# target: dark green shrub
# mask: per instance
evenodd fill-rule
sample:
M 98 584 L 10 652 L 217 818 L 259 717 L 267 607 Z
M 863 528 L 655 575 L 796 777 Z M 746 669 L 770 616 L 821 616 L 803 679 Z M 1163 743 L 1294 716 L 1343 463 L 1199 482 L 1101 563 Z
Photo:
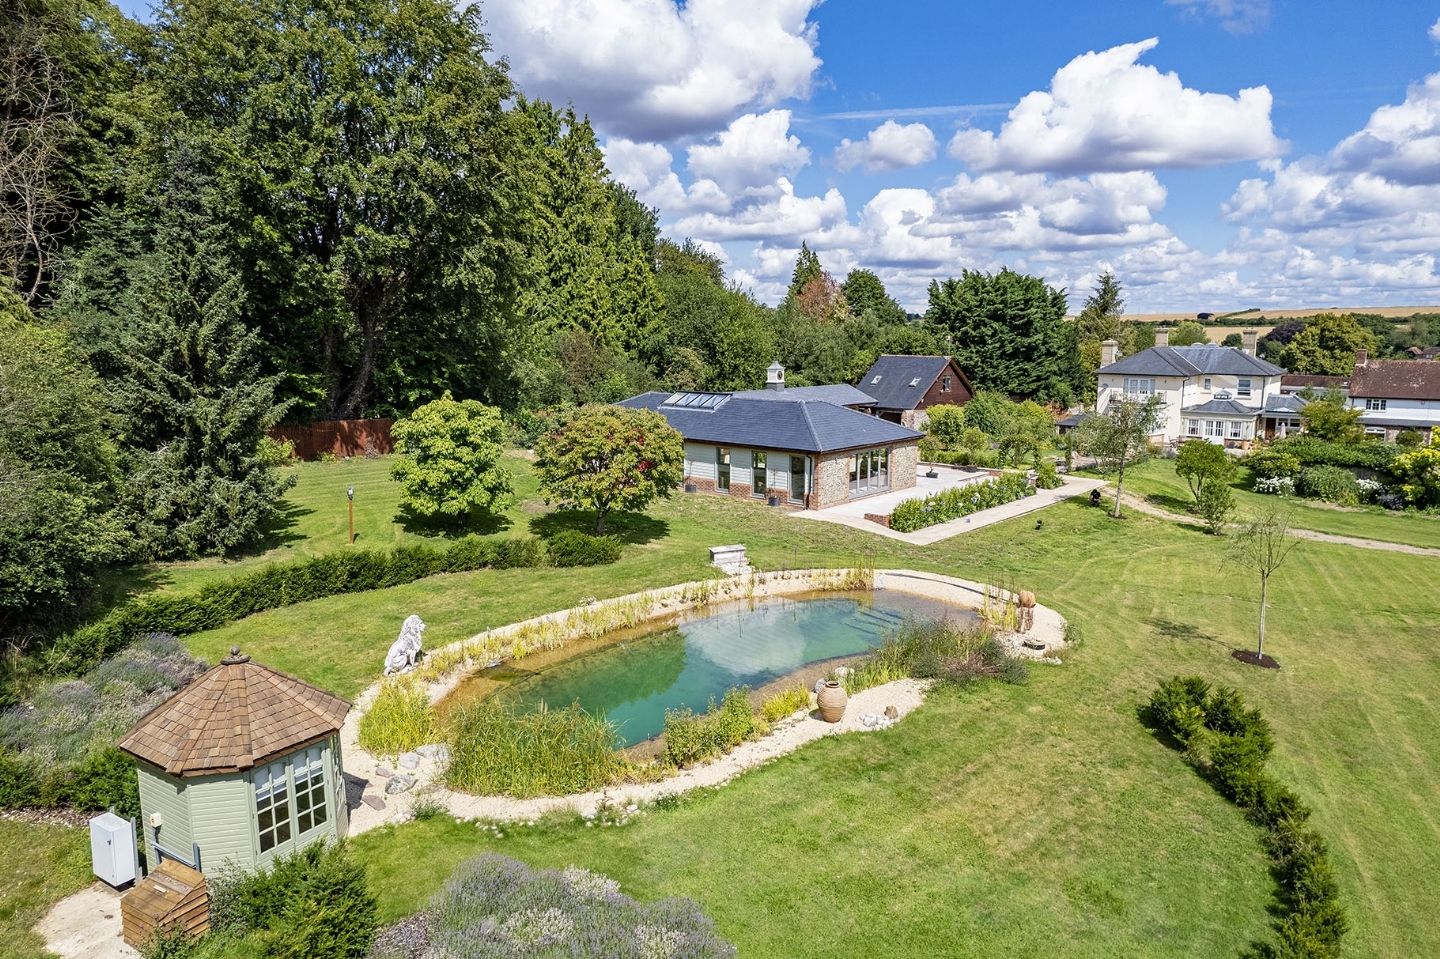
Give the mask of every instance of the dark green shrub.
M 1278 448 L 1271 447 L 1255 450 L 1241 462 L 1248 467 L 1256 478 L 1265 479 L 1292 478 L 1299 475 L 1303 465 L 1297 457 Z
M 531 568 L 545 565 L 546 554 L 544 543 L 536 536 L 502 540 L 498 545 L 493 566 L 497 569 Z
M 1221 686 L 1215 688 L 1204 704 L 1204 721 L 1206 728 L 1230 736 L 1251 736 L 1255 741 L 1267 759 L 1273 747 L 1273 737 L 1270 725 L 1258 709 L 1248 709 L 1238 691 L 1232 687 Z
M 1261 792 L 1265 764 L 1268 751 L 1255 736 L 1220 734 L 1209 738 L 1209 758 L 1214 776 L 1221 793 L 1243 808 L 1251 808 L 1258 800 Z
M 75 770 L 68 797 L 69 805 L 81 810 L 102 810 L 111 809 L 122 818 L 139 818 L 141 813 L 137 774 L 135 760 L 113 745 L 91 753 Z
M 1252 820 L 1263 827 L 1274 829 L 1277 824 L 1286 821 L 1297 824 L 1302 823 L 1310 817 L 1310 810 L 1297 795 L 1276 780 L 1266 776 L 1260 783 L 1255 802 L 1249 812 Z
M 550 560 L 555 567 L 585 567 L 612 564 L 620 558 L 621 544 L 618 538 L 611 536 L 595 536 L 573 530 L 562 530 L 548 539 L 546 544 Z
M 922 498 L 906 500 L 897 505 L 890 515 L 890 528 L 903 532 L 911 532 L 1022 498 L 1031 492 L 1025 476 L 1014 473 L 1006 473 L 992 479 L 948 489 Z
M 1404 429 L 1396 437 L 1395 444 L 1405 450 L 1412 450 L 1417 448 L 1424 444 L 1424 439 L 1419 431 L 1412 429 Z
M 1303 469 L 1297 482 L 1297 490 L 1301 495 L 1337 503 L 1354 503 L 1358 501 L 1359 491 L 1358 482 L 1354 474 L 1349 470 L 1339 466 L 1319 465 Z
M 1272 451 L 1282 452 L 1298 459 L 1303 466 L 1326 465 L 1349 467 L 1361 467 L 1382 471 L 1387 470 L 1390 460 L 1403 451 L 1394 444 L 1371 442 L 1356 444 L 1333 443 L 1302 434 L 1277 440 L 1268 448 Z
M 1198 677 L 1176 677 L 1161 683 L 1152 695 L 1145 711 L 1145 721 L 1155 726 L 1183 744 L 1204 727 L 1205 707 L 1209 694 L 1209 684 Z
M 1064 484 L 1058 473 L 1057 468 L 1052 460 L 1046 459 L 1040 462 L 1036 469 L 1037 476 L 1036 481 L 1036 488 L 1047 490 L 1059 488 Z

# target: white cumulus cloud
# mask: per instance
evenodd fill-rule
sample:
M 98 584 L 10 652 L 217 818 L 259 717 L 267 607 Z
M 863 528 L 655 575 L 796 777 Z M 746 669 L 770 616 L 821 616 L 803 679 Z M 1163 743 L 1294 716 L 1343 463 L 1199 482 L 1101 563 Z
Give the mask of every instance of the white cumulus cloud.
M 737 197 L 746 191 L 772 187 L 780 176 L 790 177 L 810 162 L 810 153 L 796 136 L 789 134 L 791 115 L 789 110 L 773 110 L 763 114 L 747 114 L 738 118 L 708 142 L 692 146 L 688 151 L 688 169 L 698 179 L 709 179 L 730 197 Z
M 1407 184 L 1440 184 L 1440 74 L 1432 74 L 1422 82 L 1409 86 L 1405 102 L 1397 105 L 1386 105 L 1375 110 L 1364 128 L 1344 140 L 1332 151 L 1331 164 L 1336 169 L 1370 172 Z
M 865 173 L 874 174 L 916 166 L 934 159 L 938 149 L 938 141 L 929 127 L 922 123 L 902 125 L 888 119 L 884 124 L 870 131 L 863 140 L 856 142 L 847 138 L 842 140 L 834 155 L 836 167 L 845 173 L 859 166 Z
M 1440 19 L 1437 19 L 1436 23 L 1429 28 L 1428 35 L 1433 41 L 1440 43 Z
M 813 75 L 822 63 L 816 55 L 817 27 L 807 18 L 818 0 L 689 0 L 681 5 L 671 0 L 488 0 L 483 9 L 496 52 L 510 59 L 514 74 L 528 95 L 573 103 L 592 117 L 603 132 L 636 140 L 664 141 L 717 129 L 742 110 L 768 106 L 786 98 L 809 96 Z
M 1267 87 L 1246 88 L 1235 97 L 1185 88 L 1177 75 L 1135 62 L 1159 42 L 1154 38 L 1076 57 L 1053 76 L 1049 91 L 1032 91 L 1011 110 L 998 135 L 986 130 L 960 130 L 950 142 L 949 153 L 975 170 L 1075 172 L 1152 170 L 1159 168 L 1196 168 L 1277 156 L 1287 145 L 1275 136 L 1270 117 L 1272 97 Z

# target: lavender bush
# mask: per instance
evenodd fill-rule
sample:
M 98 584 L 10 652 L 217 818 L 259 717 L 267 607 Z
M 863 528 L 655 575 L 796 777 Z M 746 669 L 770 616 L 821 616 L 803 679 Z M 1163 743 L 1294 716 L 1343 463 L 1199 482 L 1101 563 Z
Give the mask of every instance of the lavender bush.
M 517 959 L 534 956 L 606 959 L 711 959 L 734 956 L 737 950 L 717 936 L 712 923 L 692 900 L 677 897 L 650 904 L 639 903 L 619 892 L 618 882 L 573 866 L 563 870 L 535 870 L 509 857 L 487 854 L 462 864 L 432 902 L 424 923 L 408 925 L 403 936 L 381 935 L 372 954 L 377 959 Z M 423 930 L 424 942 L 417 941 L 416 933 Z
M 63 681 L 35 692 L 29 702 L 0 713 L 0 749 L 16 753 L 27 753 L 49 763 L 79 762 L 94 749 L 111 745 L 137 721 L 206 671 L 206 663 L 192 657 L 175 636 L 163 633 L 144 634 L 132 645 L 77 679 Z

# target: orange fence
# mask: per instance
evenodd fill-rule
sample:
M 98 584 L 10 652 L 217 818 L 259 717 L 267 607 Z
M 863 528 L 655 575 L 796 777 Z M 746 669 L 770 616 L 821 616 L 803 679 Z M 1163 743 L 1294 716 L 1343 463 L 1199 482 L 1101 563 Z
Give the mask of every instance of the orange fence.
M 270 435 L 277 439 L 287 439 L 294 443 L 297 456 L 303 460 L 313 460 L 325 453 L 330 453 L 338 458 L 386 454 L 393 452 L 393 442 L 391 434 L 392 418 L 358 420 L 326 421 L 300 425 L 283 425 L 272 428 Z

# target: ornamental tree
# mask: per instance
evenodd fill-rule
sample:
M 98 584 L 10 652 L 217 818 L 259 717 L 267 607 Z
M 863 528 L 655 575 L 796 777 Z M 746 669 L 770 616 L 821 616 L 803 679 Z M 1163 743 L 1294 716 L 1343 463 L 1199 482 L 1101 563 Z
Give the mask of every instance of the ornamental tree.
M 1314 316 L 1306 324 L 1303 330 L 1296 334 L 1282 352 L 1279 364 L 1292 373 L 1348 376 L 1354 370 L 1357 350 L 1364 349 L 1373 355 L 1378 351 L 1380 344 L 1378 338 L 1361 324 L 1353 314 L 1336 315 L 1327 313 Z
M 1075 431 L 1077 447 L 1096 459 L 1101 472 L 1117 471 L 1117 485 L 1113 517 L 1120 518 L 1124 468 L 1148 457 L 1150 449 L 1150 437 L 1160 430 L 1163 422 L 1164 402 L 1158 394 L 1144 399 L 1123 397 L 1111 401 L 1105 412 L 1086 416 Z
M 1395 457 L 1388 466 L 1388 470 L 1401 481 L 1400 489 L 1408 504 L 1419 508 L 1440 505 L 1440 447 L 1430 445 Z
M 511 503 L 512 481 L 510 472 L 498 463 L 504 449 L 504 427 L 500 411 L 473 400 L 455 401 L 447 390 L 440 399 L 421 406 L 407 418 L 395 421 L 392 430 L 398 456 L 391 469 L 391 478 L 402 483 L 401 504 L 426 518 L 438 514 L 462 520 L 476 509 L 493 514 Z
M 658 498 L 667 498 L 683 478 L 683 439 L 658 412 L 592 404 L 574 411 L 559 428 L 537 440 L 535 472 L 540 480 L 540 491 L 547 502 L 569 508 L 592 509 L 596 514 L 596 535 L 603 535 L 606 516 L 612 511 L 641 512 Z
M 1185 480 L 1197 504 L 1201 504 L 1203 493 L 1207 485 L 1228 485 L 1236 472 L 1237 464 L 1222 446 L 1199 439 L 1192 439 L 1181 444 L 1177 452 L 1175 468 L 1176 474 Z
M 946 404 L 931 407 L 927 410 L 928 418 L 926 429 L 930 436 L 948 449 L 956 447 L 960 444 L 966 425 L 964 407 Z
M 1256 657 L 1264 655 L 1263 651 L 1269 578 L 1300 543 L 1291 530 L 1291 515 L 1282 509 L 1271 508 L 1247 519 L 1232 539 L 1228 560 L 1256 571 L 1260 577 L 1260 603 Z

